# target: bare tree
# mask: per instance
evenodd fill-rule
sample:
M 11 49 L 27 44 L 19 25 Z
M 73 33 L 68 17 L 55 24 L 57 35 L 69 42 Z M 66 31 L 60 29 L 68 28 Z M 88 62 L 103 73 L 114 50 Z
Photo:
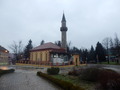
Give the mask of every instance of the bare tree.
M 110 43 L 110 39 L 111 38 L 107 37 L 103 39 L 102 43 L 106 50 L 106 51 L 108 58 L 108 65 L 109 63 L 110 57 L 109 53 Z
M 21 58 L 21 54 L 23 53 L 23 46 L 22 41 L 19 41 L 18 43 L 14 41 L 13 40 L 13 45 L 12 43 L 9 47 L 13 52 L 15 56 L 15 57 L 17 60 Z
M 110 38 L 110 48 L 113 48 L 114 47 L 113 40 L 114 39 Z
M 109 42 L 110 42 L 110 38 L 108 37 L 107 37 L 103 39 L 102 43 L 105 48 L 108 49 L 110 45 Z
M 120 41 L 116 33 L 115 35 L 114 44 L 115 54 L 117 58 L 117 63 L 119 63 L 118 57 L 120 57 Z
M 119 38 L 118 37 L 116 33 L 115 34 L 114 45 L 114 47 L 118 48 L 120 44 Z
M 23 46 L 22 41 L 19 41 L 18 44 L 18 54 L 20 54 L 23 50 Z

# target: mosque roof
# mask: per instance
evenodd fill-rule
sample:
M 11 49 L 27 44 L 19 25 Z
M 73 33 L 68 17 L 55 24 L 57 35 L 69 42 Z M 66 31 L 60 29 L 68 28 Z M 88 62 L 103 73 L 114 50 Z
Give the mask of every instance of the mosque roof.
M 49 43 L 46 43 L 42 45 L 40 45 L 32 49 L 31 51 L 37 50 L 41 50 L 52 49 L 60 49 L 62 48 L 56 45 L 51 42 L 47 42 Z

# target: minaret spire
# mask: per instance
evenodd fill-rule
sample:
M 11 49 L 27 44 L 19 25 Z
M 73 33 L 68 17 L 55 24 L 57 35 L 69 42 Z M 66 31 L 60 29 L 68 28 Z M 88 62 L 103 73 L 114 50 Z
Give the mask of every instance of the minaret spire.
M 63 12 L 62 22 L 66 22 L 65 16 Z
M 67 29 L 66 24 L 65 14 L 63 13 L 61 24 L 61 29 L 60 27 L 61 35 L 61 40 L 62 46 L 61 47 L 65 49 L 67 49 L 67 44 L 66 33 Z
M 63 24 L 60 26 L 65 28 L 66 26 L 66 29 L 63 30 L 67 30 L 66 24 L 65 14 L 63 13 L 61 24 Z

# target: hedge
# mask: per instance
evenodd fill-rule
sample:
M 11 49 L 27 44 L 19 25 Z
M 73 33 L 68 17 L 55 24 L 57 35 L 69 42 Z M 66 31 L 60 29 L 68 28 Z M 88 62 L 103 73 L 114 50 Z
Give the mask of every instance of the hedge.
M 47 73 L 51 75 L 57 75 L 59 72 L 60 70 L 61 69 L 52 67 L 47 69 Z
M 58 79 L 51 76 L 47 74 L 41 72 L 37 72 L 37 75 L 42 77 L 54 83 L 59 86 L 65 90 L 84 90 L 84 89 L 78 86 L 76 86 L 69 82 Z
M 101 75 L 100 70 L 99 68 L 86 68 L 88 69 L 84 69 L 79 76 L 80 79 L 92 82 L 97 82 L 98 78 L 98 76 L 100 73 Z
M 108 69 L 99 68 L 95 68 L 91 67 L 93 68 L 88 68 L 82 71 L 80 76 L 79 77 L 80 81 L 82 79 L 83 80 L 93 82 L 98 82 L 96 83 L 100 85 L 96 85 L 96 90 L 120 90 L 120 74 L 112 70 Z
M 15 71 L 16 70 L 12 69 L 4 70 L 0 69 L 0 76 L 4 74 L 11 73 Z

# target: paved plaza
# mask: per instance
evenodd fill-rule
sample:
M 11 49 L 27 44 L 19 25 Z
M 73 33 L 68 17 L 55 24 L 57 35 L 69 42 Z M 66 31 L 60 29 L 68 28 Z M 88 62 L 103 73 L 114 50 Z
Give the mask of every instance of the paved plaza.
M 39 78 L 36 74 L 38 70 L 39 71 L 46 72 L 47 68 L 46 67 L 42 67 L 40 68 L 39 66 L 39 68 L 31 66 L 18 66 L 16 65 L 11 67 L 15 68 L 15 72 L 13 73 L 7 74 L 0 77 L 0 90 L 63 90 L 50 82 L 40 77 Z M 83 68 L 92 67 L 94 66 L 101 67 L 114 70 L 120 73 L 120 65 L 99 65 L 93 64 L 88 64 L 86 67 L 86 65 L 78 68 Z M 61 68 L 61 73 L 67 73 L 68 71 L 74 69 L 71 67 L 72 68 L 68 67 L 70 68 Z
M 33 69 L 15 69 L 17 70 L 13 73 L 7 74 L 0 77 L 0 90 L 63 90 L 55 85 L 51 84 L 51 82 L 47 81 L 42 78 L 37 76 L 36 74 L 37 70 Z

